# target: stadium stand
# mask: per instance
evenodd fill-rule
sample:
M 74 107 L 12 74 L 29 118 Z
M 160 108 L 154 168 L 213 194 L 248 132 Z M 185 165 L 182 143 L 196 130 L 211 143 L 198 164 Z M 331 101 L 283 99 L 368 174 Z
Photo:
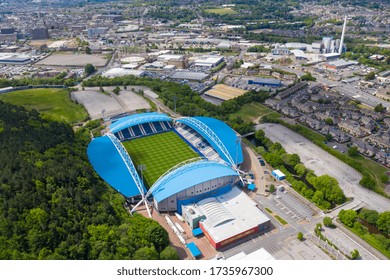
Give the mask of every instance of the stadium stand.
M 137 137 L 142 136 L 142 132 L 139 126 L 137 125 L 132 127 L 131 127 L 134 132 L 134 137 Z
M 214 161 L 221 162 L 222 160 L 220 156 L 218 154 L 208 142 L 204 140 L 202 136 L 189 126 L 182 124 L 180 124 L 180 125 L 176 127 L 176 131 L 185 139 L 205 157 L 209 159 Z
M 144 136 L 145 135 L 148 135 L 153 134 L 153 131 L 149 123 L 145 123 L 141 125 L 140 125 L 143 129 L 145 132 Z

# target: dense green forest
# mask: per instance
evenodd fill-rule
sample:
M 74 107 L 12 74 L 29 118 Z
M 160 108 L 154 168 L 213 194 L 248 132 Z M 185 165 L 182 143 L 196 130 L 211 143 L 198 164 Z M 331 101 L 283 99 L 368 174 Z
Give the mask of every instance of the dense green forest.
M 159 224 L 138 214 L 130 216 L 123 207 L 124 199 L 102 182 L 89 165 L 85 151 L 89 140 L 87 127 L 76 132 L 67 124 L 42 119 L 36 110 L 28 111 L 24 108 L 0 102 L 0 259 L 174 259 L 178 257 L 176 251 L 169 246 L 168 234 Z

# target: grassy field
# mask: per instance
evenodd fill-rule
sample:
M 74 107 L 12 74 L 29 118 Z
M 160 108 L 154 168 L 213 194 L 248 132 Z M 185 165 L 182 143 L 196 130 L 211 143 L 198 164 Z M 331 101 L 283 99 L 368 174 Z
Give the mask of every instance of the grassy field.
M 234 117 L 240 117 L 245 120 L 248 121 L 254 121 L 258 119 L 259 117 L 267 115 L 271 117 L 277 118 L 280 117 L 280 114 L 270 109 L 259 103 L 251 103 L 243 106 L 240 110 L 230 116 Z
M 124 142 L 123 144 L 137 167 L 141 164 L 145 164 L 145 169 L 143 172 L 144 179 L 147 186 L 149 187 L 168 170 L 178 164 L 186 160 L 197 157 L 199 155 L 193 151 L 178 135 L 173 132 L 167 132 Z
M 35 109 L 43 115 L 43 116 L 53 120 L 71 123 L 80 122 L 88 117 L 86 110 L 82 106 L 75 103 L 70 99 L 67 90 L 62 89 L 47 88 L 49 89 L 33 89 L 11 92 L 3 94 L 0 94 L 0 100 L 5 102 L 24 107 L 29 110 Z
M 236 14 L 238 13 L 230 8 L 216 8 L 214 9 L 206 9 L 205 12 L 210 13 L 218 14 L 219 15 Z

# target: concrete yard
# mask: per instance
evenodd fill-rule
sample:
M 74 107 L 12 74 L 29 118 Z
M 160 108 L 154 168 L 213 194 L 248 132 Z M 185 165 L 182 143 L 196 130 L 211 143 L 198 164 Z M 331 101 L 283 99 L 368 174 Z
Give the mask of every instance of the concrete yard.
M 106 87 L 103 89 L 107 92 L 105 93 L 100 92 L 99 88 L 87 88 L 84 90 L 80 90 L 72 93 L 72 98 L 85 107 L 89 114 L 91 119 L 98 119 L 103 117 L 102 111 L 104 110 L 104 117 L 112 116 L 120 114 L 127 112 L 131 112 L 135 111 L 139 109 L 150 109 L 150 104 L 140 96 L 136 94 L 129 91 L 124 91 L 122 90 L 118 96 L 108 93 L 112 91 L 113 87 L 111 88 Z
M 322 175 L 327 174 L 337 179 L 346 196 L 354 198 L 353 206 L 360 201 L 365 203 L 368 208 L 376 210 L 380 212 L 387 211 L 390 206 L 390 200 L 379 195 L 360 186 L 359 182 L 362 177 L 361 174 L 335 157 L 331 155 L 302 136 L 279 124 L 272 124 L 268 123 L 264 124 L 256 125 L 256 129 L 263 129 L 267 137 L 269 137 L 272 141 L 281 143 L 282 145 L 288 153 L 297 153 L 306 167 L 315 171 L 316 175 Z
M 107 63 L 107 59 L 103 55 L 97 54 L 93 54 L 89 55 L 85 54 L 53 54 L 36 63 L 38 65 L 57 66 L 66 67 L 64 66 L 77 67 L 83 67 L 89 63 L 97 67 L 103 67 Z

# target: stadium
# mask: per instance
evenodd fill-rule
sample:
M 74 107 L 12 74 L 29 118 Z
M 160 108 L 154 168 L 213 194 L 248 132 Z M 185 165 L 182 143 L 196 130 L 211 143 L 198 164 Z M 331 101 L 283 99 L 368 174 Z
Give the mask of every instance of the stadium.
M 137 203 L 132 209 L 133 213 L 143 202 L 150 216 L 149 203 L 159 212 L 176 212 L 184 217 L 192 229 L 201 228 L 214 247 L 219 248 L 236 240 L 235 236 L 242 237 L 255 232 L 263 231 L 269 228 L 269 220 L 240 189 L 243 185 L 239 168 L 244 159 L 239 135 L 225 123 L 216 119 L 207 117 L 184 117 L 174 119 L 165 114 L 153 112 L 127 116 L 114 121 L 108 126 L 104 135 L 93 139 L 89 145 L 87 152 L 89 160 L 96 171 L 109 185 L 120 193 L 130 202 Z M 245 212 L 249 215 L 258 215 L 259 219 L 250 219 L 240 212 Z M 238 212 L 234 208 L 239 201 L 241 205 Z M 221 236 L 220 231 L 224 228 L 225 233 Z

